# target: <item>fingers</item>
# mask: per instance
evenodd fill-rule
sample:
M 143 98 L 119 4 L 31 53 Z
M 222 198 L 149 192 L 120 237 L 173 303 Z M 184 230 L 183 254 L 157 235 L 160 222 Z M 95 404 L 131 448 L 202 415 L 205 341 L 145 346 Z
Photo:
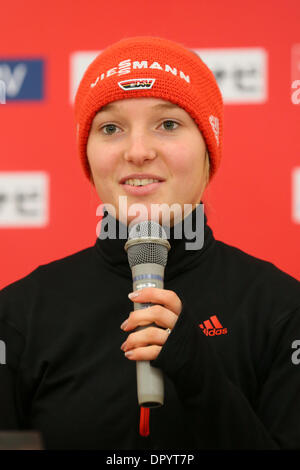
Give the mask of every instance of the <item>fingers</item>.
M 148 327 L 141 330 L 132 333 L 127 337 L 126 341 L 122 344 L 121 349 L 125 352 L 132 349 L 146 346 L 151 345 L 163 345 L 168 338 L 169 334 L 166 330 L 159 328 L 152 327 Z
M 141 309 L 130 312 L 129 316 L 121 326 L 124 331 L 128 331 L 134 329 L 138 326 L 144 326 L 149 324 L 154 323 L 159 326 L 164 328 L 168 328 L 172 329 L 175 325 L 178 318 L 172 311 L 168 310 L 160 305 L 155 305 L 145 309 Z
M 163 329 L 155 326 L 149 326 L 129 334 L 126 341 L 122 344 L 121 349 L 125 352 L 125 356 L 131 360 L 155 360 L 167 339 L 170 334 L 165 330 L 168 328 L 172 329 L 176 323 L 178 316 L 171 312 L 160 305 L 156 305 L 145 309 L 136 310 L 130 313 L 129 317 L 121 326 L 124 331 L 129 331 L 139 326 L 147 325 L 155 323 L 157 325 L 163 327 Z
M 127 339 L 122 345 L 121 348 L 124 352 L 126 357 L 131 360 L 154 360 L 157 356 L 161 350 L 163 345 L 167 339 L 169 335 L 165 330 L 153 327 L 148 327 L 144 329 L 130 334 Z
M 182 309 L 182 303 L 180 299 L 174 291 L 151 287 L 147 287 L 136 291 L 130 294 L 129 293 L 129 297 L 133 302 L 137 302 L 141 303 L 145 302 L 149 302 L 162 305 L 167 309 L 171 310 L 173 312 L 178 316 Z
M 173 329 L 175 325 L 182 308 L 182 302 L 174 291 L 150 287 L 133 292 L 128 297 L 134 302 L 156 304 L 149 307 L 140 309 L 130 312 L 129 317 L 122 323 L 121 328 L 125 331 L 133 330 L 140 326 L 144 326 L 154 324 L 158 326 L 150 326 L 131 333 L 121 347 L 124 352 L 126 357 L 131 360 L 153 360 L 158 356 L 169 335 L 166 329 Z
M 143 347 L 135 349 L 125 352 L 125 356 L 130 360 L 139 361 L 139 360 L 143 360 L 148 361 L 156 359 L 162 348 L 161 346 L 154 345 L 150 345 L 152 346 Z

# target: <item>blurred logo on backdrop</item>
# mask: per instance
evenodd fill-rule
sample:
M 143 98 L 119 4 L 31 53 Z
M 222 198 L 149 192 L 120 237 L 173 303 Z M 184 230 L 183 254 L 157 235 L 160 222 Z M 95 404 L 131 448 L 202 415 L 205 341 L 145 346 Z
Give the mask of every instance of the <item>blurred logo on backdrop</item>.
M 229 104 L 249 104 L 253 103 L 257 104 L 266 102 L 268 98 L 267 84 L 268 80 L 267 67 L 268 69 L 267 52 L 264 48 L 231 48 L 229 49 L 196 49 L 195 51 L 212 71 L 217 81 L 223 95 L 224 103 Z
M 300 44 L 295 44 L 292 46 L 291 53 L 291 100 L 293 104 L 298 105 L 300 104 Z
M 0 104 L 5 104 L 6 102 L 6 83 L 2 80 L 0 80 Z
M 45 227 L 48 223 L 49 187 L 48 174 L 44 172 L 33 172 L 29 171 L 19 172 L 0 172 L 0 228 Z
M 29 60 L 17 59 L 12 60 L 0 58 L 0 81 L 1 85 L 0 90 L 0 99 L 2 104 L 11 102 L 24 101 L 39 101 L 44 99 L 44 60 L 36 59 Z
M 240 104 L 263 103 L 267 101 L 267 70 L 268 66 L 267 61 L 267 53 L 265 49 L 261 48 L 226 48 L 222 49 L 193 49 L 201 58 L 213 72 L 223 95 L 224 103 L 231 104 Z M 89 65 L 99 53 L 99 51 L 80 51 L 72 53 L 70 60 L 70 104 L 74 102 L 75 95 L 81 79 L 86 69 Z M 135 64 L 134 56 L 132 57 L 133 65 L 132 69 L 137 68 L 137 69 L 152 72 L 146 59 Z
M 299 223 L 300 225 L 300 167 L 295 167 L 292 172 L 292 219 L 295 223 Z

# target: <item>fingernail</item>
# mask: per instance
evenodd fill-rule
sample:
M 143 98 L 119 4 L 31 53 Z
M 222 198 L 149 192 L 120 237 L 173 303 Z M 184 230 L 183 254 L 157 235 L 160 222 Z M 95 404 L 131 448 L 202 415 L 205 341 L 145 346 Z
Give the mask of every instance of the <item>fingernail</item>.
M 128 320 L 126 320 L 121 324 L 120 328 L 124 330 L 125 329 L 126 329 L 128 322 Z
M 126 353 L 125 351 L 125 356 L 128 357 L 132 356 L 132 351 L 127 351 Z
M 126 340 L 121 346 L 121 348 L 120 349 L 125 352 L 126 350 Z
M 140 293 L 137 291 L 134 292 L 130 293 L 129 292 L 128 297 L 131 299 L 137 297 Z

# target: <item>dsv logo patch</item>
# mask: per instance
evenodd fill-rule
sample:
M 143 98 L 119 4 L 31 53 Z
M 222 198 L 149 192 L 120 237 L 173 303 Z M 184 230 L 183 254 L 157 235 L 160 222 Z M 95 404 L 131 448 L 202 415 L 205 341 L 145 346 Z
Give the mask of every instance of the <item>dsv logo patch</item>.
M 131 79 L 118 82 L 119 87 L 125 91 L 129 90 L 140 89 L 151 89 L 155 81 L 155 79 L 147 78 L 141 78 L 137 79 Z

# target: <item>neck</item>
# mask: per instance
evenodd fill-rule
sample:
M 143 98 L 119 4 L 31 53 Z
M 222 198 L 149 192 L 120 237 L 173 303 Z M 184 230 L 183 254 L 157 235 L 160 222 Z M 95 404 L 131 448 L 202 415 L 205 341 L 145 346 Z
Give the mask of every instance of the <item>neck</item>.
M 165 280 L 167 280 L 183 269 L 189 269 L 198 259 L 207 250 L 214 240 L 212 232 L 210 228 L 207 224 L 207 218 L 204 212 L 204 204 L 199 204 L 196 208 L 180 221 L 171 227 L 162 224 L 170 244 L 171 248 L 168 254 L 168 260 L 165 273 Z M 101 223 L 101 230 L 96 243 L 97 250 L 109 265 L 128 277 L 131 277 L 131 273 L 126 252 L 124 246 L 128 238 L 129 228 L 123 223 L 109 214 L 106 210 Z

